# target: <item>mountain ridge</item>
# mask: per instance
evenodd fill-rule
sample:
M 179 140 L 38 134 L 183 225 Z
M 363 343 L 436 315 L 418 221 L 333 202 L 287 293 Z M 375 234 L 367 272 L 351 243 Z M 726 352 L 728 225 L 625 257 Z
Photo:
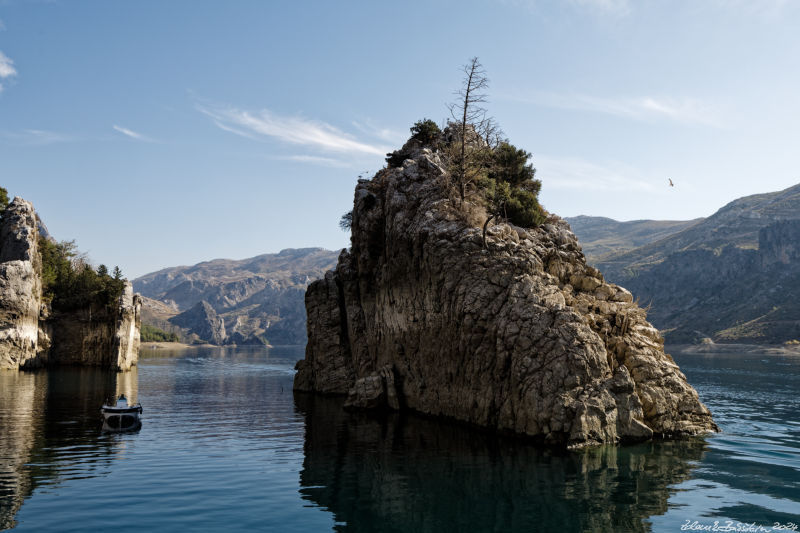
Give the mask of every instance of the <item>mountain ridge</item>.
M 189 265 L 169 267 L 141 276 L 132 282 L 144 298 L 143 323 L 177 334 L 186 342 L 212 342 L 216 344 L 301 344 L 305 342 L 305 324 L 303 296 L 307 285 L 324 274 L 335 262 L 339 252 L 316 247 L 288 249 L 237 260 L 220 258 Z M 190 312 L 203 302 L 214 312 Z
M 590 258 L 590 262 L 600 269 L 609 280 L 623 284 L 644 302 L 650 304 L 649 318 L 664 334 L 668 342 L 726 342 L 781 343 L 800 339 L 800 294 L 800 263 L 796 251 L 800 246 L 800 183 L 779 191 L 749 195 L 727 203 L 710 216 L 673 233 L 631 249 L 620 249 Z M 597 238 L 610 223 L 605 219 L 574 218 L 578 222 L 573 229 L 585 249 L 597 249 Z

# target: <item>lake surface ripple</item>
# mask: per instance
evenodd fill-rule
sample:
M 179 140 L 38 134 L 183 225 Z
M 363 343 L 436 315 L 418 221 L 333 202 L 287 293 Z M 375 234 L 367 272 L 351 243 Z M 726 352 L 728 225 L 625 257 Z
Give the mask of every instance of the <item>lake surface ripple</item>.
M 764 525 L 800 523 L 800 357 L 769 355 L 674 355 L 724 431 L 706 439 L 595 448 L 571 454 L 537 448 L 517 439 L 497 437 L 454 424 L 408 415 L 377 417 L 342 412 L 340 399 L 292 393 L 293 363 L 304 354 L 302 347 L 280 347 L 269 350 L 240 348 L 144 351 L 137 370 L 120 374 L 85 368 L 62 368 L 33 372 L 0 372 L 0 528 L 27 531 L 333 531 L 680 531 L 687 521 L 707 525 L 728 520 Z M 123 393 L 144 406 L 142 430 L 128 434 L 101 433 L 99 408 L 105 398 Z

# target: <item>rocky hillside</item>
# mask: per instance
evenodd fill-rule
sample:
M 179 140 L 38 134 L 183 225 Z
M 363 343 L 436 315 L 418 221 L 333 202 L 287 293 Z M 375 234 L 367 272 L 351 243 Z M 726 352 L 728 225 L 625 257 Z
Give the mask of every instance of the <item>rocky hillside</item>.
M 306 340 L 304 297 L 306 288 L 311 281 L 319 278 L 335 264 L 338 253 L 318 248 L 287 249 L 275 254 L 266 254 L 243 260 L 218 259 L 190 266 L 172 267 L 137 278 L 132 284 L 144 297 L 143 323 L 177 334 L 186 342 L 207 342 L 215 344 L 304 344 Z
M 800 184 L 781 191 L 749 196 L 734 200 L 709 217 L 679 232 L 629 251 L 610 254 L 597 259 L 596 264 L 609 278 L 621 282 L 654 265 L 659 263 L 675 252 L 701 249 L 710 250 L 718 250 L 727 245 L 732 245 L 738 248 L 747 248 L 754 249 L 758 247 L 759 231 L 777 221 L 800 218 Z M 582 232 L 577 232 L 580 238 Z
M 662 340 L 625 288 L 605 282 L 600 271 L 588 266 L 566 222 L 552 215 L 543 226 L 526 228 L 503 223 L 489 226 L 485 247 L 481 229 L 487 218 L 480 192 L 461 202 L 442 157 L 441 143 L 422 145 L 413 139 L 391 156 L 389 166 L 356 186 L 352 220 L 352 247 L 340 255 L 336 268 L 308 287 L 306 298 L 309 336 L 305 359 L 298 362 L 295 390 L 346 394 L 348 407 L 402 409 L 451 418 L 491 429 L 522 434 L 556 445 L 576 447 L 592 444 L 703 433 L 716 429 L 709 413 L 670 356 L 663 352 Z
M 650 306 L 649 318 L 665 335 L 668 342 L 710 342 L 782 343 L 800 338 L 800 259 L 797 252 L 800 242 L 800 184 L 779 192 L 755 195 L 733 201 L 711 216 L 663 238 L 653 238 L 650 242 L 632 250 L 595 256 L 592 261 L 608 278 L 629 288 L 640 301 Z M 578 223 L 573 228 L 586 249 L 596 249 L 598 237 L 605 243 L 601 233 Z
M 76 364 L 126 370 L 137 363 L 139 349 L 140 305 L 138 295 L 134 295 L 130 282 L 124 284 L 118 299 L 100 305 L 88 300 L 85 305 L 54 306 L 43 293 L 43 263 L 39 234 L 40 223 L 32 204 L 20 198 L 15 198 L 0 217 L 0 369 L 30 368 L 47 365 Z
M 641 220 L 621 222 L 605 217 L 584 216 L 565 218 L 574 233 L 578 236 L 583 252 L 590 263 L 595 263 L 604 256 L 622 253 L 662 239 L 681 231 L 702 221 L 702 218 L 686 221 L 671 221 Z

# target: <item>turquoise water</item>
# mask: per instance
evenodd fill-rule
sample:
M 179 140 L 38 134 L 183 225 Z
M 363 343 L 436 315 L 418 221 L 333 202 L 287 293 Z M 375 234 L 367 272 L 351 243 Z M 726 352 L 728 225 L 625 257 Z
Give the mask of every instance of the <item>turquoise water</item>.
M 410 416 L 375 417 L 343 413 L 338 399 L 292 394 L 293 364 L 302 354 L 302 347 L 271 349 L 197 349 L 179 353 L 145 352 L 136 371 L 124 374 L 66 368 L 30 373 L 0 372 L 0 530 L 31 531 L 446 531 L 680 531 L 687 521 L 705 525 L 732 520 L 764 526 L 798 523 L 800 512 L 800 358 L 787 356 L 717 355 L 676 355 L 676 359 L 725 432 L 707 439 L 600 448 L 577 453 L 561 453 L 535 448 L 515 439 L 497 438 L 456 425 Z M 133 434 L 102 434 L 98 425 L 99 407 L 106 396 L 123 393 L 144 406 L 143 429 Z

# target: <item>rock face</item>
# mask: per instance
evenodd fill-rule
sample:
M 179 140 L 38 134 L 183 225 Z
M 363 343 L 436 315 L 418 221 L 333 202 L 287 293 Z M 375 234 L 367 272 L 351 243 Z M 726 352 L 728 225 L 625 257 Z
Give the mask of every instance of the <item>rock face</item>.
M 626 289 L 605 282 L 600 272 L 586 265 L 576 239 L 566 223 L 554 216 L 541 228 L 525 229 L 501 223 L 488 230 L 488 250 L 483 247 L 480 226 L 486 218 L 479 205 L 461 204 L 448 193 L 448 176 L 437 153 L 407 145 L 403 165 L 382 170 L 371 180 L 360 180 L 355 191 L 351 251 L 342 251 L 336 269 L 309 286 L 306 296 L 308 341 L 305 359 L 297 363 L 296 390 L 348 394 L 346 406 L 398 408 L 448 417 L 479 426 L 531 436 L 552 444 L 572 446 L 699 434 L 717 429 L 710 415 L 671 357 L 663 352 L 663 341 Z
M 4 212 L 0 226 L 0 368 L 18 368 L 37 360 L 40 333 L 39 319 L 42 308 L 41 266 L 38 248 L 38 237 L 36 215 L 32 204 L 16 197 Z
M 227 337 L 224 322 L 207 301 L 203 300 L 188 310 L 170 319 L 170 322 L 180 327 L 185 327 L 190 328 L 201 338 L 206 340 L 214 344 L 222 344 Z
M 653 303 L 648 318 L 665 333 L 668 343 L 692 343 L 704 338 L 719 342 L 778 344 L 800 338 L 800 220 L 782 220 L 763 227 L 758 231 L 757 247 L 743 249 L 730 243 L 718 249 L 696 248 L 672 253 L 658 263 L 638 271 L 636 276 L 624 282 L 643 301 Z
M 38 248 L 38 228 L 43 227 L 30 203 L 16 197 L 3 214 L 0 224 L 0 369 L 18 369 L 60 364 L 77 364 L 97 366 L 119 370 L 128 370 L 138 360 L 141 318 L 140 296 L 133 294 L 132 285 L 128 282 L 116 308 L 90 307 L 68 312 L 52 312 L 42 297 L 41 260 Z
M 111 309 L 91 307 L 68 312 L 54 313 L 48 321 L 51 333 L 52 341 L 46 364 L 96 366 L 123 371 L 128 370 L 137 363 L 140 342 L 141 310 L 140 296 L 133 294 L 132 285 L 127 282 L 117 308 Z

